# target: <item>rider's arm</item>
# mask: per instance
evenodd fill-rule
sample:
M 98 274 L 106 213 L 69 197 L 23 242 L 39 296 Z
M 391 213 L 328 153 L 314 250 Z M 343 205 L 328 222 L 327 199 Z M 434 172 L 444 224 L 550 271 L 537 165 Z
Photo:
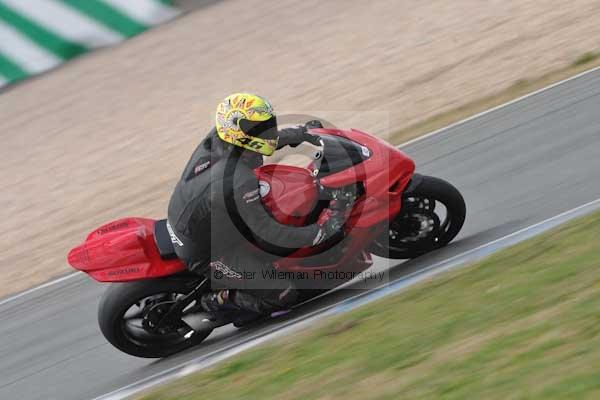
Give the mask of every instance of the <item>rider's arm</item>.
M 269 214 L 262 204 L 256 179 L 249 179 L 238 187 L 234 196 L 237 209 L 237 216 L 240 220 L 235 222 L 238 227 L 246 230 L 245 236 L 251 235 L 255 243 L 267 250 L 279 249 L 283 251 L 316 245 L 331 237 L 340 230 L 343 224 L 343 217 L 338 214 L 331 215 L 323 224 L 314 224 L 300 227 L 285 225 L 278 222 Z

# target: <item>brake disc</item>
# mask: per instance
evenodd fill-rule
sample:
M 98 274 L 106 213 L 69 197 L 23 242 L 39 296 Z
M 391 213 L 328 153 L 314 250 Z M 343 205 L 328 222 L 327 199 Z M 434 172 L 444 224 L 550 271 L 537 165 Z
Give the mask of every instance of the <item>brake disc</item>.
M 440 224 L 440 220 L 437 214 L 434 212 L 436 203 L 433 199 L 425 198 L 409 197 L 404 200 L 403 208 L 400 217 L 393 221 L 390 227 L 390 239 L 402 242 L 418 242 L 430 237 L 433 242 L 437 241 Z

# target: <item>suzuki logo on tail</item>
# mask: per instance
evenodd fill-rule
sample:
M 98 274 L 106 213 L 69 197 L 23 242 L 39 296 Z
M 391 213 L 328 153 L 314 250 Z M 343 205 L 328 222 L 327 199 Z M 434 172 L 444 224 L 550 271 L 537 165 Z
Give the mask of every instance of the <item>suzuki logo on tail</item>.
M 109 276 L 124 275 L 129 274 L 138 273 L 142 270 L 138 267 L 128 267 L 118 270 L 107 271 L 107 275 Z
M 171 241 L 173 244 L 177 244 L 178 246 L 183 247 L 184 246 L 182 241 L 177 237 L 172 228 L 169 222 L 167 220 L 166 225 L 167 229 L 169 233 L 171 240 Z

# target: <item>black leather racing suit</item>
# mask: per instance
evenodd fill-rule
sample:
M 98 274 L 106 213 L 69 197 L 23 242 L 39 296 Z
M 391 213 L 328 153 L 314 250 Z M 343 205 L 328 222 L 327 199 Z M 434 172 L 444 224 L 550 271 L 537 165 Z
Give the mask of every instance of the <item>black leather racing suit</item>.
M 264 208 L 260 199 L 259 183 L 252 169 L 262 165 L 262 156 L 222 142 L 213 129 L 195 150 L 173 192 L 168 209 L 169 230 L 171 228 L 176 253 L 193 272 L 201 274 L 211 272 L 213 289 L 221 288 L 238 289 L 235 297 L 240 308 L 259 313 L 265 313 L 289 307 L 295 302 L 297 295 L 293 282 L 279 279 L 275 280 L 266 271 L 273 268 L 272 263 L 283 253 L 292 249 L 313 245 L 322 240 L 324 235 L 318 224 L 301 227 L 293 227 L 278 223 Z M 285 138 L 299 136 L 301 128 L 288 128 L 280 131 L 280 142 L 285 142 Z M 269 251 L 260 251 L 258 246 Z

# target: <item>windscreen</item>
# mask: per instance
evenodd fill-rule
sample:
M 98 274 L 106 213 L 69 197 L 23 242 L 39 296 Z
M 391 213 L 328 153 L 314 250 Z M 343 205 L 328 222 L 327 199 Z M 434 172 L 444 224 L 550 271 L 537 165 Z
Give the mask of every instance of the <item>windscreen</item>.
M 320 153 L 315 154 L 316 161 L 319 162 L 318 169 L 318 176 L 322 177 L 344 170 L 362 162 L 371 156 L 370 152 L 368 148 L 350 140 L 342 137 L 329 135 L 321 135 L 320 137 L 323 143 L 323 147 Z

